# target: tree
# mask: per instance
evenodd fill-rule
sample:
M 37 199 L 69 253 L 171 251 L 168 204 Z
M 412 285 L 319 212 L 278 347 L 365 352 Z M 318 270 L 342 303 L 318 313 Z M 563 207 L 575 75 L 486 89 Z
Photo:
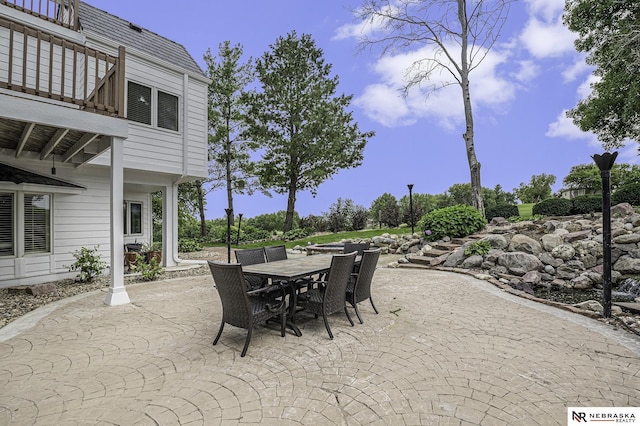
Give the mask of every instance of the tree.
M 563 185 L 569 189 L 583 189 L 588 193 L 596 193 L 602 190 L 602 180 L 600 171 L 595 163 L 573 166 L 568 174 L 563 180 Z M 618 164 L 614 164 L 611 170 L 610 181 L 611 189 L 614 190 L 627 184 L 640 182 L 640 166 L 623 163 Z
M 359 10 L 359 17 L 370 23 L 372 27 L 379 30 L 366 34 L 362 40 L 362 46 L 384 45 L 383 53 L 394 51 L 403 51 L 414 46 L 420 47 L 429 46 L 434 47 L 434 56 L 416 61 L 407 73 L 409 79 L 404 92 L 444 73 L 452 79 L 440 86 L 432 83 L 429 88 L 431 92 L 448 85 L 455 84 L 460 86 L 465 118 L 465 129 L 463 136 L 470 173 L 473 205 L 484 215 L 480 168 L 474 145 L 474 125 L 470 85 L 470 73 L 478 67 L 495 43 L 506 20 L 510 3 L 515 0 L 479 0 L 471 2 L 464 0 L 364 0 L 364 4 Z
M 208 117 L 209 123 L 209 157 L 213 164 L 209 171 L 213 181 L 218 182 L 218 186 L 226 186 L 227 198 L 227 207 L 230 211 L 231 225 L 235 222 L 233 203 L 233 194 L 253 193 L 258 186 L 258 182 L 253 173 L 254 164 L 249 156 L 256 147 L 251 141 L 243 140 L 242 133 L 245 129 L 243 117 L 246 113 L 246 106 L 241 99 L 246 87 L 254 78 L 251 58 L 244 65 L 240 62 L 243 52 L 242 46 L 238 44 L 232 47 L 229 41 L 225 41 L 219 45 L 219 53 L 217 57 L 213 57 L 209 49 L 204 57 L 207 66 L 207 75 L 211 80 L 208 91 L 209 103 Z
M 542 174 L 532 176 L 529 184 L 521 183 L 519 187 L 514 189 L 514 192 L 517 198 L 521 200 L 522 203 L 537 203 L 547 198 L 551 197 L 552 191 L 551 187 L 556 181 L 556 177 L 552 175 Z
M 381 225 L 384 224 L 390 227 L 395 227 L 399 225 L 400 213 L 398 202 L 395 196 L 389 193 L 384 193 L 373 202 L 369 210 L 370 217 Z
M 640 108 L 640 28 L 638 21 L 640 11 L 640 2 L 615 0 L 568 0 L 565 5 L 564 22 L 570 30 L 579 34 L 575 44 L 577 51 L 588 53 L 586 63 L 595 67 L 594 74 L 599 80 L 592 84 L 592 93 L 567 114 L 581 130 L 595 132 L 605 149 L 623 146 L 626 139 L 640 140 L 640 122 L 637 118 Z
M 374 132 L 361 132 L 348 110 L 353 96 L 335 95 L 339 81 L 338 76 L 330 77 L 332 66 L 324 62 L 322 50 L 317 48 L 310 35 L 304 34 L 299 38 L 295 31 L 284 37 L 279 37 L 256 63 L 256 70 L 262 91 L 249 92 L 245 98 L 250 107 L 247 116 L 248 130 L 245 134 L 246 138 L 258 143 L 264 151 L 262 159 L 257 162 L 257 172 L 262 185 L 288 197 L 284 232 L 292 229 L 297 191 L 310 190 L 314 196 L 318 186 L 341 169 L 357 167 L 362 163 L 364 148 L 368 139 L 374 136 Z

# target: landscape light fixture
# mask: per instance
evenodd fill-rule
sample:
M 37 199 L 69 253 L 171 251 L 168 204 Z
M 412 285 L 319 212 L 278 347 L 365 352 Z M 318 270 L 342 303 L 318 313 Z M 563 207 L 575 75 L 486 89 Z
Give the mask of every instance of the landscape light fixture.
M 226 237 L 227 251 L 227 255 L 228 263 L 231 263 L 231 235 L 230 237 L 231 231 L 231 217 L 233 210 L 229 208 L 225 208 L 225 210 L 227 218 L 227 228 Z
M 606 152 L 601 155 L 596 154 L 592 156 L 594 161 L 600 170 L 602 182 L 602 200 L 603 242 L 603 318 L 611 318 L 611 294 L 612 290 L 611 275 L 612 266 L 611 261 L 611 202 L 610 179 L 611 171 L 618 153 L 612 153 Z
M 239 218 L 237 233 L 236 245 L 239 245 L 240 231 L 241 223 L 243 215 L 244 214 L 240 213 L 238 214 Z
M 410 213 L 410 218 L 411 228 L 412 236 L 414 233 L 414 215 L 413 211 L 412 192 L 413 184 L 408 184 L 409 193 Z

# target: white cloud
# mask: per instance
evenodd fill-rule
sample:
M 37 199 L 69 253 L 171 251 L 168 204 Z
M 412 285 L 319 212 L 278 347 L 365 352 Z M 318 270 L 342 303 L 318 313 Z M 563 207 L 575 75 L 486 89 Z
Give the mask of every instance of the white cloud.
M 565 82 L 572 82 L 576 80 L 579 76 L 592 71 L 592 67 L 586 64 L 585 59 L 580 59 L 573 64 L 573 65 L 566 69 L 562 72 L 562 76 Z
M 602 146 L 598 140 L 596 135 L 590 132 L 585 132 L 581 130 L 575 125 L 571 119 L 566 116 L 567 110 L 563 110 L 557 117 L 555 121 L 549 125 L 546 135 L 547 137 L 568 139 L 569 140 L 586 140 L 590 146 Z
M 575 52 L 574 43 L 575 35 L 566 28 L 562 23 L 560 17 L 553 21 L 544 21 L 536 17 L 531 17 L 525 26 L 520 36 L 520 40 L 524 45 L 530 54 L 536 58 L 541 59 L 551 57 L 558 57 L 570 52 Z
M 394 127 L 398 125 L 410 125 L 416 120 L 407 116 L 411 115 L 408 107 L 400 92 L 392 86 L 383 84 L 374 84 L 366 87 L 364 93 L 359 97 L 354 100 L 354 105 L 365 110 L 367 116 L 373 120 L 378 122 L 387 127 Z
M 540 16 L 547 21 L 553 21 L 557 16 L 563 12 L 565 4 L 565 0 L 525 0 L 527 7 L 531 12 L 532 14 Z

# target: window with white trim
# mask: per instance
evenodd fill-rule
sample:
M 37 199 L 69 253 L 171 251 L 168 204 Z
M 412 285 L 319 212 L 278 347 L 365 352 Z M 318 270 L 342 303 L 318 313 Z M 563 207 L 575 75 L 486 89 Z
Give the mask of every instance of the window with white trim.
M 125 235 L 137 235 L 142 234 L 142 203 L 138 202 L 124 201 L 123 206 L 123 213 L 124 217 L 123 226 Z
M 179 131 L 179 118 L 180 100 L 178 96 L 147 86 L 129 80 L 127 87 L 127 117 L 129 120 L 173 131 Z
M 24 194 L 24 246 L 25 254 L 42 253 L 48 253 L 51 249 L 51 196 L 47 194 Z
M 0 256 L 14 256 L 14 228 L 15 224 L 14 217 L 14 193 L 0 193 Z

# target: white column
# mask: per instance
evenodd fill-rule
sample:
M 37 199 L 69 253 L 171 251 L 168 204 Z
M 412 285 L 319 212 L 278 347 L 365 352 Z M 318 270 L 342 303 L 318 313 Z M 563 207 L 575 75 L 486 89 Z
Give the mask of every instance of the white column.
M 163 236 L 163 260 L 164 266 L 176 266 L 178 257 L 178 221 L 177 217 L 178 199 L 178 184 L 164 186 L 163 195 L 163 204 L 162 208 L 163 216 L 163 226 L 162 230 Z
M 124 256 L 123 203 L 123 187 L 124 183 L 123 170 L 123 146 L 124 138 L 112 137 L 111 142 L 110 194 L 111 203 L 110 208 L 110 218 L 111 222 L 110 233 L 111 252 L 110 279 L 110 287 L 104 303 L 108 305 L 121 305 L 131 303 L 124 284 Z

